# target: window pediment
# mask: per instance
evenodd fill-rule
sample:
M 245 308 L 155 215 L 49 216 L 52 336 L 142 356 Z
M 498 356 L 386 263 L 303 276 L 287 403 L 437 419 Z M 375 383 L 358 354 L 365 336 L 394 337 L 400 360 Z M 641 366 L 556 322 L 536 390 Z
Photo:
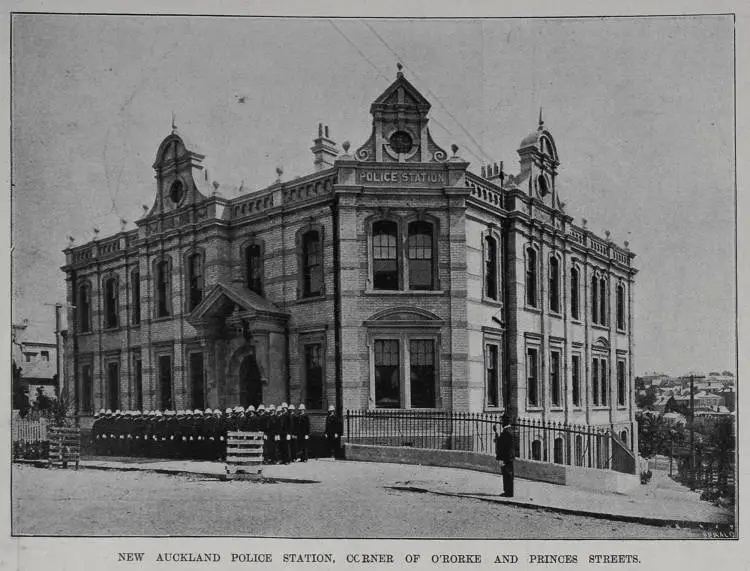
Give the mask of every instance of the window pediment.
M 368 327 L 390 326 L 403 327 L 439 327 L 445 324 L 443 320 L 433 313 L 422 309 L 410 307 L 401 307 L 399 308 L 393 308 L 376 313 L 368 319 L 364 321 L 364 325 Z

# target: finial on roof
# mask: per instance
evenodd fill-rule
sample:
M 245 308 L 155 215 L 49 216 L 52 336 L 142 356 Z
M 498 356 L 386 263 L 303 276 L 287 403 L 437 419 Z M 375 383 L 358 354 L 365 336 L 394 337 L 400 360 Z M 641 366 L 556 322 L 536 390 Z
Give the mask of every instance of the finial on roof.
M 148 205 L 144 204 L 143 203 L 142 208 L 144 212 L 144 215 L 148 213 L 149 208 Z
M 397 62 L 397 77 L 401 77 L 403 74 L 402 69 L 403 71 L 403 65 L 400 63 L 402 62 Z
M 176 116 L 174 111 L 172 111 L 172 121 L 171 128 L 173 133 L 176 132 L 177 128 L 176 123 Z
M 213 181 L 212 184 L 214 191 L 213 189 L 213 194 L 214 196 L 217 195 L 219 190 L 220 184 L 218 181 Z
M 627 241 L 624 241 L 624 246 L 626 250 L 629 249 L 629 241 L 625 240 Z
M 342 143 L 342 146 L 345 153 L 348 154 L 348 152 L 350 148 L 350 142 L 347 140 Z
M 120 218 L 121 231 L 124 231 L 126 227 L 128 221 L 123 217 Z
M 451 145 L 451 149 L 453 153 L 454 157 L 457 153 L 459 148 L 455 143 Z
M 605 236 L 607 241 L 611 240 L 610 239 L 610 234 L 611 234 L 609 230 L 605 230 Z
M 98 237 L 100 230 L 99 228 L 95 226 L 93 229 L 94 235 L 95 233 L 95 238 Z
M 543 118 L 543 111 L 541 105 L 540 107 L 539 113 L 538 126 L 539 130 L 542 130 L 543 128 L 544 123 Z
M 277 182 L 281 182 L 281 178 L 283 174 L 284 171 L 282 165 L 281 167 L 280 165 L 276 167 L 277 181 Z
M 68 236 L 69 243 L 69 247 L 72 247 L 75 241 L 75 238 L 72 236 Z

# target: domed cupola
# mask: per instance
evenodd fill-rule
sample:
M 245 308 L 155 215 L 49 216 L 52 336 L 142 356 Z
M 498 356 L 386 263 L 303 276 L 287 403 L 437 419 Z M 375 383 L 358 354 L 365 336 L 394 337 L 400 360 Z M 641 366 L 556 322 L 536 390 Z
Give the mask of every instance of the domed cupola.
M 556 146 L 552 135 L 544 126 L 542 111 L 540 108 L 539 119 L 537 129 L 523 138 L 517 151 L 520 158 L 521 172 L 516 180 L 520 187 L 526 189 L 529 195 L 540 200 L 554 208 L 559 208 L 559 202 L 556 192 L 556 180 L 559 163 Z M 524 181 L 525 185 L 519 182 Z

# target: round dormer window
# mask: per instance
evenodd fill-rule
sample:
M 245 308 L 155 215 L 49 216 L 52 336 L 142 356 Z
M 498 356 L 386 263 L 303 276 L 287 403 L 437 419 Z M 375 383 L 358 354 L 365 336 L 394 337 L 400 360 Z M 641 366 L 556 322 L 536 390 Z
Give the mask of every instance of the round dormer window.
M 398 154 L 403 154 L 408 153 L 412 150 L 413 142 L 411 135 L 405 131 L 397 131 L 391 135 L 389 141 L 392 151 Z
M 182 199 L 184 195 L 184 187 L 181 181 L 176 180 L 171 185 L 169 194 L 170 198 L 174 204 L 178 204 Z

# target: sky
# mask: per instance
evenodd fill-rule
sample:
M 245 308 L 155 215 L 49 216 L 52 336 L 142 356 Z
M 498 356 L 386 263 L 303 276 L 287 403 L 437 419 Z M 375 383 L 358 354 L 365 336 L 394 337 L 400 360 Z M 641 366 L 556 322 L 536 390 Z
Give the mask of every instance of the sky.
M 504 161 L 506 172 L 518 172 L 517 144 L 536 126 L 540 106 L 560 156 L 558 188 L 568 214 L 602 236 L 607 229 L 618 245 L 627 240 L 635 254 L 635 373 L 654 371 L 676 374 L 736 369 L 733 20 L 727 16 L 560 19 L 471 19 L 461 20 L 313 19 L 120 16 L 18 15 L 12 21 L 13 321 L 28 319 L 44 338 L 54 337 L 54 309 L 45 303 L 65 302 L 64 250 L 71 235 L 79 245 L 92 239 L 95 225 L 104 237 L 119 230 L 122 217 L 130 230 L 155 195 L 153 163 L 160 141 L 170 133 L 173 112 L 180 132 L 200 151 L 225 197 L 271 185 L 281 165 L 286 180 L 313 171 L 311 147 L 319 122 L 329 125 L 332 139 L 359 147 L 370 134 L 369 105 L 394 79 L 399 60 L 407 77 L 432 104 L 430 128 L 437 143 L 447 150 L 453 142 L 476 174 L 483 163 Z

